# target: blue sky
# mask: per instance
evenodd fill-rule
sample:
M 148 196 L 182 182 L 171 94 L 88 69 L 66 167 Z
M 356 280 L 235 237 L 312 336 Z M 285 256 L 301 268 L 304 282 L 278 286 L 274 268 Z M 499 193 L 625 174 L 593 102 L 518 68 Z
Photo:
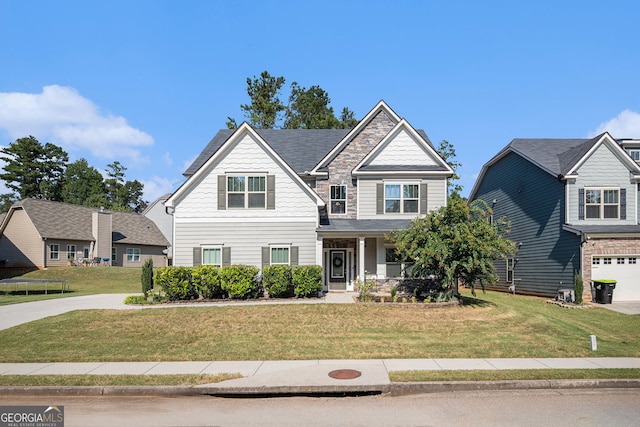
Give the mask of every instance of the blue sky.
M 336 112 L 347 106 L 361 119 L 381 98 L 416 128 L 424 129 L 435 144 L 446 138 L 456 149 L 465 196 L 470 191 L 483 164 L 512 139 L 538 137 L 573 138 L 588 137 L 607 129 L 615 138 L 640 138 L 640 35 L 637 22 L 640 12 L 638 1 L 428 1 L 184 1 L 32 1 L 0 0 L 0 65 L 0 146 L 27 135 L 62 146 L 74 161 L 84 156 L 98 170 L 117 159 L 127 168 L 127 178 L 143 181 L 147 201 L 174 190 L 183 180 L 182 173 L 231 115 L 240 123 L 244 118 L 239 106 L 247 102 L 246 79 L 267 71 L 303 86 L 319 85 L 330 94 Z

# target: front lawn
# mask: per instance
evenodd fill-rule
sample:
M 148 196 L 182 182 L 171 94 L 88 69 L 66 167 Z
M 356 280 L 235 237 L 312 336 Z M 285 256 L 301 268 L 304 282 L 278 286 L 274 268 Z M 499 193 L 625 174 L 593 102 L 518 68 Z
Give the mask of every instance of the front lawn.
M 98 310 L 73 312 L 0 331 L 0 362 L 171 361 L 339 359 L 418 358 L 595 357 L 640 357 L 640 316 L 628 316 L 600 308 L 570 310 L 546 303 L 546 299 L 491 292 L 479 293 L 475 299 L 465 290 L 466 305 L 454 307 L 428 309 L 359 304 L 331 304 L 158 308 L 139 310 Z M 598 351 L 590 351 L 589 335 L 597 335 Z

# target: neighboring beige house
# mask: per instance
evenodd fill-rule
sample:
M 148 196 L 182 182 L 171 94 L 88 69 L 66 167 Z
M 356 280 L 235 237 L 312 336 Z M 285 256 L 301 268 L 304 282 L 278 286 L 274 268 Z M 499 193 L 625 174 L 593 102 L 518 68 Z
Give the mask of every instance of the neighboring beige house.
M 395 255 L 393 244 L 384 237 L 392 230 L 406 227 L 410 220 L 447 204 L 447 179 L 453 172 L 449 165 L 439 156 L 424 132 L 415 129 L 381 100 L 353 129 L 255 129 L 245 122 L 234 130 L 220 130 L 185 173 L 187 180 L 165 203 L 174 217 L 173 261 L 176 266 L 246 264 L 259 267 L 276 264 L 323 266 L 323 288 L 329 291 L 352 290 L 356 281 L 368 278 L 383 280 L 400 277 L 404 268 Z
M 70 261 L 76 264 L 82 264 L 83 260 L 90 262 L 99 260 L 99 265 L 108 265 L 130 267 L 140 267 L 147 258 L 152 258 L 155 266 L 167 266 L 167 250 L 169 243 L 153 221 L 142 215 L 112 211 L 102 209 L 36 199 L 25 199 L 13 205 L 0 224 L 0 259 L 5 267 L 33 267 L 42 268 L 68 265 Z

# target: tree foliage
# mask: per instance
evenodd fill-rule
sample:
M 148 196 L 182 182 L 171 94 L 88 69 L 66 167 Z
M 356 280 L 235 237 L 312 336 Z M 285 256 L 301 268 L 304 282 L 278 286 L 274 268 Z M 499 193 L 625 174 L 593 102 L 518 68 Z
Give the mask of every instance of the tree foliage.
M 460 178 L 457 174 L 458 168 L 462 166 L 460 162 L 457 161 L 455 149 L 452 143 L 446 140 L 442 140 L 439 145 L 437 149 L 438 154 L 447 162 L 452 169 L 453 169 L 454 173 L 451 177 L 447 179 L 447 183 L 450 195 L 455 194 L 460 194 L 462 190 L 462 186 L 457 182 Z
M 88 164 L 86 159 L 82 158 L 68 165 L 64 174 L 64 180 L 61 193 L 62 201 L 66 203 L 81 205 L 98 207 L 102 206 L 107 207 L 108 203 L 105 186 L 102 174 L 96 169 Z
M 140 212 L 147 206 L 146 202 L 142 200 L 143 190 L 143 184 L 136 180 L 132 181 L 125 181 L 125 171 L 128 169 L 122 165 L 119 161 L 115 161 L 107 166 L 107 175 L 108 177 L 105 181 L 106 197 L 108 201 L 110 209 L 127 212 L 131 211 Z
M 333 107 L 329 105 L 331 101 L 328 93 L 319 86 L 315 85 L 307 89 L 294 82 L 290 85 L 289 104 L 285 106 L 280 97 L 282 89 L 285 83 L 285 77 L 272 77 L 268 71 L 263 71 L 259 77 L 247 78 L 247 93 L 251 102 L 240 106 L 250 124 L 256 128 L 315 129 L 350 128 L 357 124 L 354 113 L 346 107 L 342 110 L 340 118 L 336 118 Z M 237 121 L 233 118 L 228 116 L 227 127 L 232 129 L 237 127 Z
M 509 230 L 509 223 L 504 219 L 491 221 L 492 211 L 485 202 L 478 200 L 468 204 L 459 196 L 453 195 L 449 200 L 448 206 L 442 207 L 426 216 L 414 219 L 406 229 L 393 231 L 388 237 L 396 246 L 396 250 L 402 258 L 415 262 L 410 273 L 415 277 L 426 277 L 434 274 L 448 292 L 453 293 L 457 291 L 457 280 L 470 287 L 475 295 L 475 286 L 478 281 L 483 290 L 485 285 L 497 281 L 493 261 L 507 257 L 515 252 L 515 244 L 505 237 Z

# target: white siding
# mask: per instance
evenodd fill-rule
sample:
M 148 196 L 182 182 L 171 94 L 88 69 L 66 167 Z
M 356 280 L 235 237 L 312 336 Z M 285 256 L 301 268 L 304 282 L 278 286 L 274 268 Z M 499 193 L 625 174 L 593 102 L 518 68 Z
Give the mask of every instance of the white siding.
M 573 182 L 568 183 L 568 220 L 569 224 L 600 225 L 608 223 L 629 224 L 636 224 L 637 191 L 635 183 L 631 182 L 629 169 L 617 158 L 606 144 L 602 144 L 585 162 L 578 170 L 578 178 Z M 578 212 L 579 206 L 579 189 L 586 187 L 601 187 L 626 188 L 626 220 L 579 220 Z
M 386 145 L 369 163 L 369 165 L 434 165 L 438 164 L 434 158 L 417 142 L 403 129 L 390 141 Z
M 315 219 L 317 215 L 317 207 L 315 201 L 295 182 L 293 177 L 286 173 L 279 165 L 248 133 L 236 143 L 216 165 L 178 201 L 174 214 L 176 218 L 255 218 L 310 217 Z M 217 176 L 227 173 L 253 173 L 275 174 L 276 186 L 275 198 L 276 202 L 276 210 L 246 210 L 230 209 L 217 211 Z
M 376 184 L 386 182 L 381 179 L 361 179 L 358 180 L 358 219 L 402 219 L 411 218 L 416 215 L 412 214 L 408 215 L 398 214 L 394 215 L 388 214 L 376 214 Z M 435 210 L 446 204 L 446 178 L 433 178 L 425 178 L 416 180 L 415 178 L 395 178 L 387 180 L 389 182 L 406 182 L 427 183 L 427 206 L 428 212 Z
M 205 222 L 197 221 L 176 221 L 176 240 L 174 244 L 174 266 L 190 266 L 193 262 L 193 248 L 203 245 L 219 245 L 231 248 L 231 263 L 254 265 L 260 268 L 262 260 L 261 255 L 261 248 L 270 245 L 290 245 L 299 247 L 299 265 L 316 265 L 316 223 L 314 219 L 306 222 L 276 221 L 264 222 L 242 221 L 228 221 L 224 222 L 214 221 Z

